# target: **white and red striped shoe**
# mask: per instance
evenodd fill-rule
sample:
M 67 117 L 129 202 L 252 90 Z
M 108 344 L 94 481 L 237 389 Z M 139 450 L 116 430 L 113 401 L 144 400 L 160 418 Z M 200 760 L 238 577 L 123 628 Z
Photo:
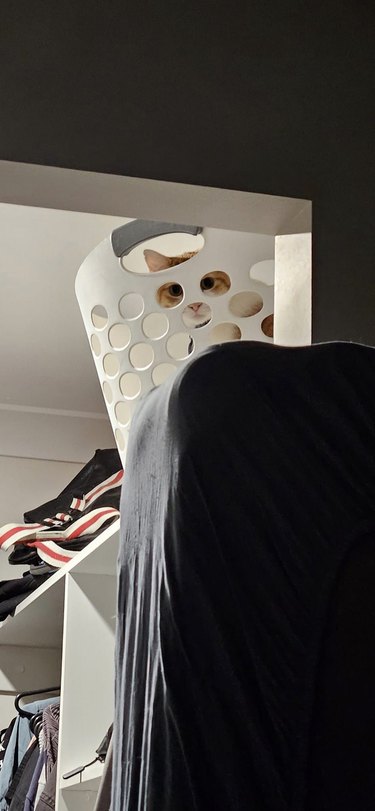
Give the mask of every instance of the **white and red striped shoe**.
M 35 562 L 38 557 L 52 565 L 61 566 L 89 542 L 95 538 L 104 527 L 119 517 L 119 503 L 124 472 L 122 468 L 94 486 L 85 494 L 74 496 L 66 512 L 60 512 L 39 522 L 20 524 L 7 524 L 0 529 L 0 547 L 5 551 L 10 551 L 9 560 L 10 564 L 27 564 Z M 61 547 L 68 551 L 62 552 Z

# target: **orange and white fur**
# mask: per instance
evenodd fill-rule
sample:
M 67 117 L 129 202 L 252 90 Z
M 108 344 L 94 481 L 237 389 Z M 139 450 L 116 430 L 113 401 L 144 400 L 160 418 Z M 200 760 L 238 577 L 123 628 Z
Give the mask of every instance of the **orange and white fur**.
M 147 266 L 150 272 L 158 272 L 178 265 L 192 258 L 197 252 L 186 252 L 176 256 L 166 256 L 154 250 L 146 249 L 144 255 Z M 205 303 L 201 301 L 188 304 L 184 310 L 183 320 L 187 327 L 196 328 L 204 326 L 210 321 L 211 315 L 210 307 Z M 211 296 L 222 295 L 228 291 L 230 284 L 225 274 L 220 271 L 210 271 L 201 280 L 201 288 L 204 293 Z M 183 290 L 181 284 L 168 282 L 160 287 L 158 293 L 158 300 L 161 307 L 170 308 L 177 306 L 183 300 Z M 264 323 L 263 330 L 268 337 L 273 337 L 273 316 L 268 316 Z M 254 308 L 254 312 L 237 313 L 241 315 L 248 316 L 256 313 L 259 310 Z

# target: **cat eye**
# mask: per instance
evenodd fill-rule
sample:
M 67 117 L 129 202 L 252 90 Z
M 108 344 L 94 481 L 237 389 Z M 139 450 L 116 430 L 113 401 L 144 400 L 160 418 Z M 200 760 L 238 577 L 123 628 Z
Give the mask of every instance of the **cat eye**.
M 169 292 L 171 296 L 176 298 L 181 296 L 183 295 L 183 291 L 181 285 L 175 283 L 171 285 L 170 285 L 168 289 Z
M 200 284 L 202 291 L 209 290 L 210 290 L 214 287 L 215 281 L 212 277 L 207 276 L 202 279 Z

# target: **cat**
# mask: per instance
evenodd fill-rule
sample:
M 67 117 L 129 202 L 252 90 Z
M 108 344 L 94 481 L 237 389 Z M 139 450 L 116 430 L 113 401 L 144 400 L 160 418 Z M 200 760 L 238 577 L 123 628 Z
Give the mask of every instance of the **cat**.
M 176 266 L 194 257 L 199 251 L 185 252 L 176 256 L 167 256 L 150 249 L 145 249 L 143 253 L 149 271 L 153 273 Z M 205 326 L 211 321 L 211 308 L 204 302 L 193 302 L 185 307 L 182 317 L 185 325 L 193 329 Z M 201 290 L 207 295 L 213 296 L 222 295 L 228 291 L 230 287 L 229 277 L 221 271 L 211 271 L 202 278 L 200 284 Z M 169 282 L 160 287 L 157 294 L 159 303 L 162 307 L 169 308 L 176 307 L 183 299 L 183 288 L 179 283 Z M 262 330 L 266 336 L 273 338 L 273 315 L 266 317 L 262 323 Z M 241 317 L 250 316 L 256 314 L 260 308 L 256 305 L 241 310 L 241 302 L 240 309 L 235 313 Z M 238 336 L 233 334 L 233 340 Z
M 198 253 L 198 251 L 186 252 L 176 256 L 166 256 L 154 250 L 145 249 L 144 254 L 146 263 L 150 272 L 156 272 L 176 266 L 190 259 Z M 205 302 L 193 302 L 185 307 L 183 314 L 183 320 L 186 326 L 196 329 L 207 325 L 211 319 L 211 309 Z M 227 292 L 231 283 L 221 271 L 213 271 L 202 278 L 201 283 L 201 290 L 208 295 L 221 295 Z M 167 308 L 173 308 L 183 300 L 183 290 L 181 285 L 177 283 L 167 283 L 158 290 L 158 300 L 160 305 Z

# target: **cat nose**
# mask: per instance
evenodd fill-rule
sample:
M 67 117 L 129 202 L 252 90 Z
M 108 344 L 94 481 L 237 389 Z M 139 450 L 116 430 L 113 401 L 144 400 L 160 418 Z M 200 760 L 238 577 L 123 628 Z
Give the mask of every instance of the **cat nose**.
M 198 303 L 194 303 L 190 304 L 191 309 L 192 309 L 196 312 L 198 311 L 201 305 L 201 302 L 196 302 Z

